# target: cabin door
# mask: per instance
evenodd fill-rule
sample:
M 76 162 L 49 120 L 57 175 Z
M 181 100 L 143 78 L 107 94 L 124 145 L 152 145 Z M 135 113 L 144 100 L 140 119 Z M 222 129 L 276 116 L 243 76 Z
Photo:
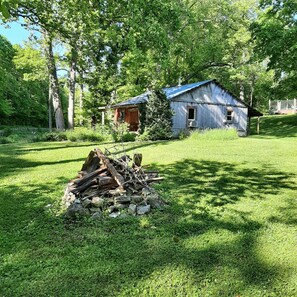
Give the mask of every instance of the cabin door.
M 139 126 L 139 115 L 138 108 L 133 108 L 128 110 L 126 118 L 126 122 L 130 125 L 129 126 L 130 131 L 137 131 Z

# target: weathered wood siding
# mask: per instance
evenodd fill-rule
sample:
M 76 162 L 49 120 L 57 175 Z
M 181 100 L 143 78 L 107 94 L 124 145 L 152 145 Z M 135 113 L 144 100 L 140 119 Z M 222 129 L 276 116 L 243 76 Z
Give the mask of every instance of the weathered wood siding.
M 195 125 L 197 129 L 218 128 L 222 128 L 233 127 L 241 131 L 247 131 L 247 107 L 240 102 L 239 102 L 230 94 L 214 83 L 212 83 L 174 98 L 171 103 L 171 107 L 174 111 L 173 122 L 173 130 L 174 134 L 178 134 L 182 130 L 188 128 L 188 108 L 192 107 L 196 108 L 196 118 Z M 233 112 L 233 119 L 232 123 L 227 123 L 227 112 L 228 108 L 232 108 Z

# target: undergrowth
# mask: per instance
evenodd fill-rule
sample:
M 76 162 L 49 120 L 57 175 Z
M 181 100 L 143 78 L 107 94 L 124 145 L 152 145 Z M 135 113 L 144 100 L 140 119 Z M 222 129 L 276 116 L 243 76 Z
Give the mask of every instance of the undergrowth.
M 108 141 L 112 139 L 110 133 L 108 129 L 98 128 L 95 130 L 82 127 L 75 128 L 74 130 L 69 130 L 60 132 L 58 131 L 48 132 L 48 129 L 43 128 L 25 127 L 4 127 L 0 128 L 0 144 L 19 143 L 30 143 L 34 142 L 55 141 L 60 141 L 83 142 L 97 142 Z

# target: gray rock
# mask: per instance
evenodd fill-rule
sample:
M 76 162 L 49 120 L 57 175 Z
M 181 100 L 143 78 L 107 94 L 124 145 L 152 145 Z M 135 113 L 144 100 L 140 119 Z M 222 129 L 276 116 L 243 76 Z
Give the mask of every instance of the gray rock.
M 63 197 L 63 201 L 66 203 L 69 203 L 69 206 L 76 198 L 76 196 L 71 192 L 64 195 L 66 196 Z
M 90 199 L 84 199 L 82 202 L 83 207 L 87 208 L 91 206 L 92 203 Z
M 91 218 L 94 220 L 97 220 L 102 218 L 102 213 L 100 212 L 96 212 L 94 213 L 93 214 Z
M 90 213 L 88 209 L 84 208 L 81 204 L 73 203 L 68 209 L 66 213 L 66 217 L 72 218 L 76 218 L 82 216 L 88 216 Z
M 136 205 L 134 204 L 130 204 L 128 209 L 128 213 L 134 215 L 136 214 Z
M 91 202 L 93 206 L 98 207 L 103 207 L 104 203 L 104 199 L 99 197 L 93 197 Z
M 116 210 L 117 210 L 114 205 L 109 207 L 108 208 L 108 212 L 111 213 L 115 211 Z
M 109 217 L 114 218 L 115 218 L 119 216 L 120 216 L 120 212 L 113 212 L 109 214 Z
M 147 206 L 138 206 L 137 209 L 137 214 L 139 215 L 143 215 L 149 213 L 150 211 L 151 206 L 149 205 L 145 205 Z
M 139 203 L 143 201 L 143 197 L 139 196 L 134 195 L 136 196 L 131 196 L 131 203 L 135 204 Z
M 89 209 L 90 213 L 102 212 L 101 211 L 101 210 L 102 209 L 93 207 Z
M 153 208 L 159 208 L 161 205 L 160 204 L 158 195 L 154 194 L 153 194 L 147 197 L 147 203 Z
M 137 205 L 141 206 L 145 206 L 148 205 L 147 200 L 144 200 Z
M 114 208 L 120 210 L 128 207 L 128 204 L 122 204 L 118 203 L 114 205 Z
M 117 196 L 119 197 L 115 197 L 115 203 L 119 203 L 121 204 L 126 203 L 130 203 L 131 199 L 129 196 Z
M 143 188 L 142 191 L 142 196 L 146 197 L 147 196 L 151 194 L 151 190 L 148 188 Z

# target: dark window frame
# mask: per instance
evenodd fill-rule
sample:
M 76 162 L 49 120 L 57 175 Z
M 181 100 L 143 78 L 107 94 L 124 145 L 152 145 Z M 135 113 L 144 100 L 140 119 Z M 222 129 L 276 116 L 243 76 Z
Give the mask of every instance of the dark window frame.
M 234 113 L 233 109 L 229 108 L 228 107 L 226 114 L 226 120 L 228 123 L 232 123 L 234 119 Z
M 188 106 L 187 111 L 187 120 L 190 121 L 195 121 L 197 116 L 197 111 L 196 107 Z M 193 113 L 192 116 L 194 116 L 190 118 L 190 109 Z

